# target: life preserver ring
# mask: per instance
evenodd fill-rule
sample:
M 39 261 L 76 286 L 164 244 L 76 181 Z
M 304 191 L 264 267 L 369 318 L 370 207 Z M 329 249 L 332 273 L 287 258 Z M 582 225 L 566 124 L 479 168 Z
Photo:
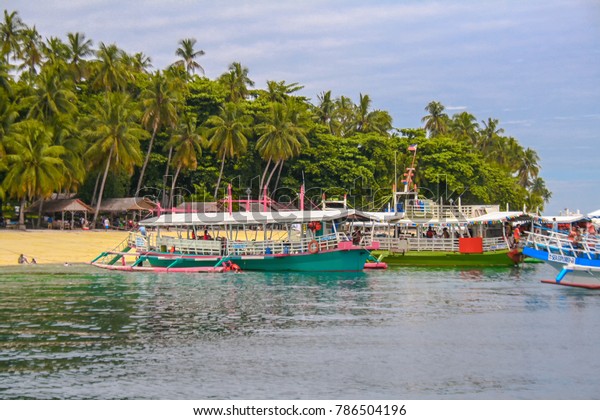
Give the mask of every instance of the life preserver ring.
M 318 242 L 315 240 L 313 240 L 309 242 L 308 247 L 308 251 L 310 254 L 314 254 L 319 252 L 319 247 L 320 249 Z
M 320 222 L 316 221 L 317 222 L 312 222 L 308 223 L 308 228 L 314 232 L 315 232 L 321 229 L 322 227 L 322 226 Z

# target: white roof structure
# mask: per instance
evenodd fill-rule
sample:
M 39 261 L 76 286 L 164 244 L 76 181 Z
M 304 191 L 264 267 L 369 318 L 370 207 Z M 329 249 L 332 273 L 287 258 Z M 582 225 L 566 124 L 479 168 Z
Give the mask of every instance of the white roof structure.
M 597 210 L 593 212 L 589 213 L 588 214 L 587 216 L 590 218 L 600 218 L 600 209 Z
M 358 219 L 363 220 L 368 219 L 368 216 L 361 212 L 353 209 L 339 209 L 335 210 L 316 210 L 312 211 L 286 210 L 263 212 L 232 212 L 231 214 L 227 212 L 211 213 L 170 213 L 144 220 L 138 224 L 149 227 L 176 226 L 193 226 L 202 225 L 204 226 L 255 225 L 297 223 L 306 223 L 314 221 L 331 221 L 341 219 Z
M 580 214 L 572 214 L 574 215 L 556 216 L 541 216 L 536 219 L 542 223 L 552 223 L 555 218 L 556 222 L 560 224 L 566 224 L 575 223 L 583 221 L 589 221 L 590 219 L 588 216 Z

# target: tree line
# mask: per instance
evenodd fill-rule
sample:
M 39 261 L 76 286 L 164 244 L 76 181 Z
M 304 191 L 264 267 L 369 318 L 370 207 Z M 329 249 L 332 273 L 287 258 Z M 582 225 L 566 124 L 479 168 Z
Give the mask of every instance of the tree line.
M 474 115 L 464 112 L 448 116 L 442 103 L 433 101 L 426 106 L 421 128 L 395 128 L 389 111 L 372 109 L 371 96 L 360 93 L 357 103 L 345 96 L 333 97 L 331 90 L 319 94 L 314 103 L 299 92 L 304 88 L 298 82 L 266 81 L 265 89 L 256 88 L 247 68 L 236 61 L 214 81 L 206 77 L 199 61 L 204 54 L 194 38 L 182 39 L 174 50 L 174 63 L 161 70 L 152 70 L 152 60 L 142 52 L 126 53 L 115 44 L 95 43 L 80 32 L 67 34 L 65 38 L 43 38 L 34 27 L 23 23 L 17 11 L 4 11 L 0 29 L 0 199 L 19 204 L 21 209 L 35 200 L 47 198 L 56 193 L 74 193 L 95 207 L 95 223 L 103 198 L 149 195 L 169 206 L 181 199 L 201 201 L 224 198 L 225 184 L 232 183 L 235 195 L 258 197 L 265 189 L 272 198 L 292 197 L 303 181 L 309 191 L 332 194 L 351 193 L 357 207 L 378 207 L 390 199 L 392 188 L 402 176 L 401 170 L 410 164 L 409 144 L 418 144 L 417 184 L 430 198 L 448 200 L 461 196 L 462 202 L 507 203 L 513 208 L 541 209 L 551 196 L 539 174 L 540 166 L 538 154 L 504 133 L 497 118 L 478 121 Z

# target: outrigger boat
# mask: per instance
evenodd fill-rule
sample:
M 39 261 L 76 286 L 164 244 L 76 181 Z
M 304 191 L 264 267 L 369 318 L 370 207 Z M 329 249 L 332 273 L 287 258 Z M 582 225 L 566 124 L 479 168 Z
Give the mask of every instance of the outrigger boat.
M 524 255 L 541 260 L 556 269 L 558 273 L 554 280 L 541 280 L 544 283 L 583 288 L 596 289 L 600 288 L 600 243 L 596 237 L 588 237 L 576 243 L 568 235 L 558 232 L 551 231 L 546 233 L 530 233 L 527 237 L 523 250 Z
M 521 211 L 501 211 L 499 205 L 462 205 L 460 196 L 456 203 L 451 200 L 446 204 L 419 197 L 418 188 L 413 182 L 416 161 L 417 145 L 411 145 L 408 150 L 413 152 L 411 167 L 406 168 L 403 191 L 397 191 L 394 184 L 392 199 L 386 212 L 364 212 L 372 218 L 371 226 L 365 223 L 363 227 L 369 231 L 362 236 L 361 244 L 368 246 L 372 241 L 378 243 L 380 250 L 372 253 L 391 265 L 416 266 L 461 266 L 468 267 L 511 266 L 522 262 L 522 254 L 507 234 L 506 227 L 515 223 L 531 221 L 531 216 Z
M 342 209 L 325 211 L 308 211 L 288 210 L 260 212 L 178 213 L 165 214 L 139 222 L 143 232 L 131 232 L 127 238 L 113 250 L 100 254 L 91 264 L 102 268 L 129 271 L 150 271 L 219 272 L 231 269 L 246 271 L 361 271 L 372 249 L 378 248 L 376 242 L 367 246 L 355 246 L 345 233 L 338 229 L 347 219 L 366 218 L 359 211 Z

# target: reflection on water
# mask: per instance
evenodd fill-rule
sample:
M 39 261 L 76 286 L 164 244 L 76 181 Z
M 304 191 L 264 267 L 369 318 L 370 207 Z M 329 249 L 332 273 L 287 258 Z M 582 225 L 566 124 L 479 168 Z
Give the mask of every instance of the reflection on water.
M 410 398 L 592 398 L 600 380 L 590 379 L 582 384 L 577 375 L 586 375 L 586 369 L 573 361 L 594 360 L 600 337 L 582 331 L 595 331 L 595 321 L 600 311 L 600 293 L 541 285 L 539 279 L 549 276 L 544 265 L 514 269 L 490 269 L 476 270 L 407 268 L 361 273 L 292 274 L 288 273 L 188 274 L 118 273 L 97 270 L 88 266 L 36 267 L 32 274 L 15 267 L 0 273 L 0 398 L 396 398 L 398 394 Z M 572 357 L 567 360 L 559 356 L 567 349 Z M 580 385 L 569 392 L 571 381 Z

